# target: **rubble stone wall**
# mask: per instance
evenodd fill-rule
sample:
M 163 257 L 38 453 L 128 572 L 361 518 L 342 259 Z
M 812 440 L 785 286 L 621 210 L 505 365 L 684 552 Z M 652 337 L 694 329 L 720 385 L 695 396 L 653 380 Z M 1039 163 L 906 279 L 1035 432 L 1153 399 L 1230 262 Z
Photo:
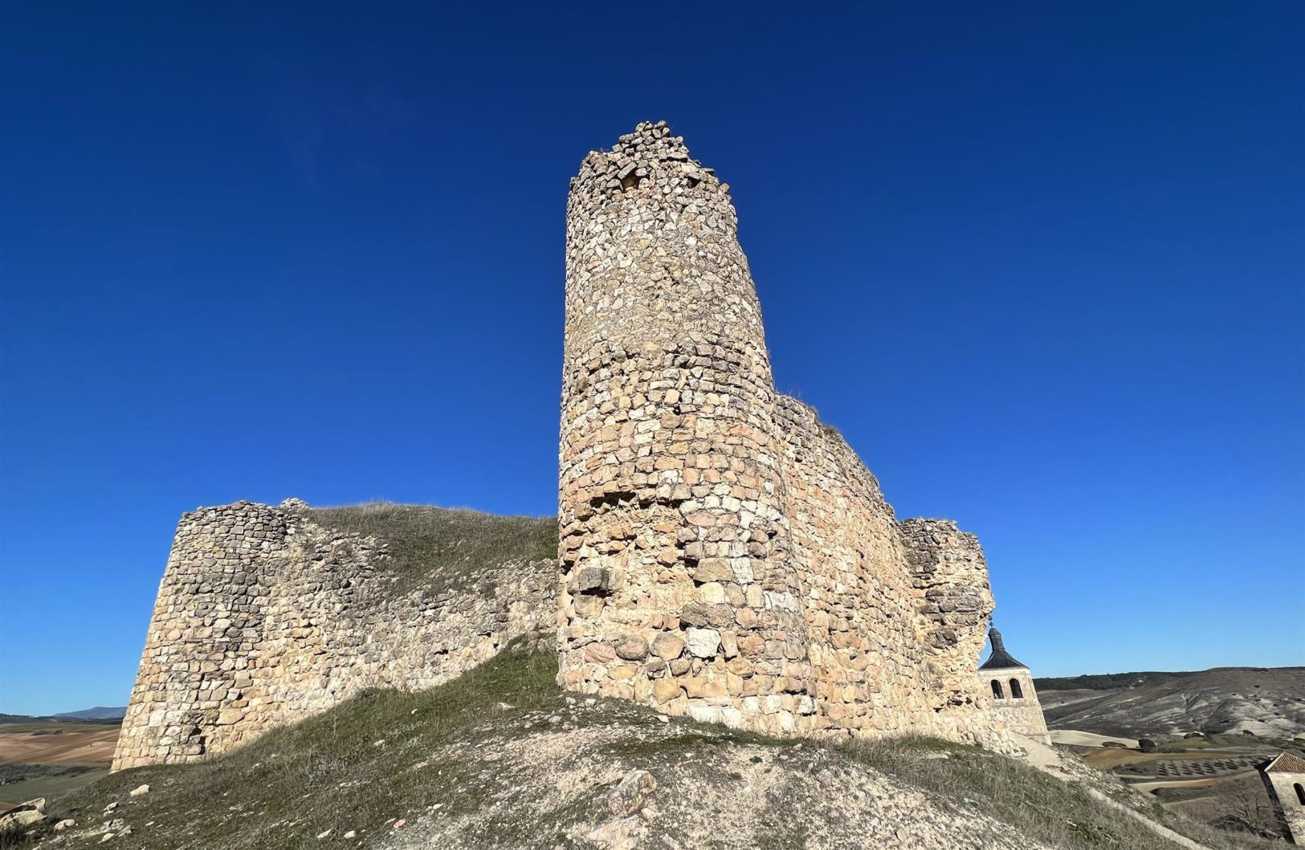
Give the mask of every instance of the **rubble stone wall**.
M 974 672 L 992 602 L 984 559 L 974 537 L 941 520 L 897 522 L 876 481 L 842 437 L 820 422 L 812 408 L 775 392 L 756 292 L 737 235 L 737 218 L 725 184 L 690 156 L 682 140 L 660 124 L 641 124 L 609 150 L 590 152 L 570 186 L 566 249 L 566 317 L 559 475 L 559 682 L 569 689 L 636 700 L 664 711 L 780 734 L 836 729 L 868 734 L 923 730 L 973 741 L 992 728 Z
M 987 623 L 994 608 L 994 601 L 989 582 L 986 559 L 976 536 L 960 530 L 952 520 L 913 518 L 901 521 L 900 527 L 917 610 L 925 620 L 924 642 L 927 666 L 938 676 L 944 690 L 943 697 L 950 706 L 961 706 L 974 697 L 972 680 L 976 661 L 982 651 Z
M 573 183 L 568 207 L 565 360 L 560 467 L 560 554 L 564 579 L 560 597 L 560 682 L 571 689 L 629 698 L 701 717 L 739 722 L 741 714 L 776 713 L 786 728 L 810 727 L 813 682 L 782 501 L 784 496 L 774 417 L 775 393 L 763 337 L 760 308 L 736 234 L 736 219 L 725 188 L 665 127 L 646 127 L 627 137 L 611 152 L 591 152 Z
M 476 572 L 453 588 L 436 593 L 424 588 L 395 592 L 396 576 L 386 570 L 387 544 L 375 538 L 342 533 L 315 523 L 308 511 L 243 502 L 186 513 L 178 524 L 113 762 L 113 770 L 150 764 L 189 762 L 230 750 L 272 728 L 321 712 L 368 686 L 422 688 L 441 683 L 485 660 L 516 636 L 552 631 L 556 565 L 552 562 L 514 562 Z

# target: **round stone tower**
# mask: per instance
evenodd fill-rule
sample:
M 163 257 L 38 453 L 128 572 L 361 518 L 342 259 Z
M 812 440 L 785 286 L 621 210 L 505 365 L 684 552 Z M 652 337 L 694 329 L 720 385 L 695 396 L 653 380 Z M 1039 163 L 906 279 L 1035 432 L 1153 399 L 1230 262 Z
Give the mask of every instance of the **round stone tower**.
M 789 559 L 774 415 L 775 397 L 758 300 L 737 235 L 737 218 L 724 183 L 691 157 L 681 138 L 662 123 L 641 123 L 609 150 L 590 152 L 571 184 L 567 217 L 564 369 L 559 474 L 561 593 L 559 612 L 560 683 L 569 689 L 635 699 L 669 712 L 794 732 L 812 711 L 806 641 L 794 571 Z

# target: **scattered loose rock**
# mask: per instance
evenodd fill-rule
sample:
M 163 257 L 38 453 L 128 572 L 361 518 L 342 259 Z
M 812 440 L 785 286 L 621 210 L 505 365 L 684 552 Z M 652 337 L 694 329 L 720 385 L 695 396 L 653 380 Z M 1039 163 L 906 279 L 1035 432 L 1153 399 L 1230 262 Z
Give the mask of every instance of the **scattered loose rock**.
M 617 817 L 624 817 L 636 813 L 648 802 L 656 788 L 656 781 L 650 772 L 640 769 L 633 769 L 626 773 L 617 785 L 607 796 L 607 806 L 610 813 Z
M 46 805 L 46 798 L 37 798 L 23 803 L 18 806 L 8 810 L 0 819 L 0 833 L 27 829 L 40 823 L 46 819 L 45 809 Z

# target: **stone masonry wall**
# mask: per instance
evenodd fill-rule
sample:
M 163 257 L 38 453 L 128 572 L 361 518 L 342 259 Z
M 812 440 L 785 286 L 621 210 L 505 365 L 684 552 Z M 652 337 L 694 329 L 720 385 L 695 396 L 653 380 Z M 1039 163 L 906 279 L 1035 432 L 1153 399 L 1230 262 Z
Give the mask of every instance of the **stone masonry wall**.
M 1050 735 L 1030 671 L 1021 667 L 978 670 L 982 698 L 981 703 L 987 710 L 995 727 L 1003 732 L 1012 732 L 1051 745 Z M 1002 697 L 997 697 L 993 682 L 1001 689 Z
M 559 519 L 562 566 L 560 680 L 565 687 L 662 705 L 674 712 L 739 723 L 741 711 L 759 717 L 781 703 L 778 722 L 791 729 L 811 727 L 813 683 L 782 502 L 784 486 L 775 436 L 775 393 L 763 337 L 760 308 L 736 234 L 736 217 L 725 186 L 662 126 L 644 125 L 609 152 L 591 152 L 574 181 L 568 205 L 566 315 Z
M 962 706 L 975 697 L 972 681 L 975 663 L 983 648 L 986 626 L 995 605 L 989 582 L 986 559 L 976 536 L 960 530 L 951 520 L 914 518 L 901 521 L 900 526 L 916 604 L 927 622 L 925 638 L 929 666 L 946 690 L 945 697 L 951 706 Z
M 974 538 L 941 521 L 913 520 L 899 526 L 876 481 L 839 434 L 821 424 L 811 408 L 775 392 L 757 297 L 737 235 L 737 219 L 725 184 L 690 156 L 682 140 L 661 124 L 641 124 L 609 150 L 590 152 L 571 184 L 567 222 L 566 326 L 559 473 L 559 682 L 569 689 L 636 700 L 664 711 L 780 734 L 840 729 L 864 735 L 918 730 L 972 740 L 994 731 L 973 673 L 992 606 L 983 556 Z
M 313 521 L 307 510 L 243 502 L 184 514 L 178 526 L 146 639 L 146 644 L 113 761 L 113 770 L 150 764 L 188 762 L 232 749 L 271 728 L 320 712 L 370 685 L 416 689 L 440 683 L 489 658 L 514 637 L 552 630 L 556 566 L 552 561 L 509 563 L 471 575 L 463 590 L 394 592 L 395 576 L 386 571 L 387 545 L 375 538 L 337 532 Z
M 781 435 L 785 442 L 786 512 L 794 537 L 794 558 L 804 579 L 803 608 L 821 716 L 819 724 L 875 734 L 931 731 L 952 737 L 971 738 L 986 721 L 975 718 L 977 697 L 973 674 L 993 605 L 984 557 L 975 536 L 959 531 L 951 521 L 914 519 L 897 522 L 876 480 L 838 432 L 821 423 L 813 409 L 783 395 L 779 400 Z

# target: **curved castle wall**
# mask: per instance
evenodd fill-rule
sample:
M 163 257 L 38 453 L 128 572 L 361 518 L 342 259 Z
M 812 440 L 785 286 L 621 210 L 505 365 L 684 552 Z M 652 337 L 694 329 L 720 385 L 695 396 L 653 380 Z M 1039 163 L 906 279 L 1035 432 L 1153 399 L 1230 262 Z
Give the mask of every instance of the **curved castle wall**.
M 572 184 L 567 217 L 566 323 L 560 468 L 560 557 L 565 578 L 560 597 L 560 682 L 567 688 L 647 701 L 711 720 L 761 714 L 760 698 L 783 701 L 782 723 L 790 730 L 811 727 L 812 683 L 782 502 L 784 485 L 774 423 L 775 394 L 763 337 L 759 304 L 736 235 L 736 218 L 724 184 L 694 160 L 665 126 L 642 125 L 610 151 L 590 153 Z
M 565 341 L 559 479 L 560 557 L 559 628 L 560 683 L 570 689 L 637 700 L 662 710 L 781 734 L 839 728 L 864 734 L 916 730 L 972 739 L 989 726 L 974 671 L 992 601 L 978 541 L 940 520 L 897 522 L 875 479 L 841 437 L 818 421 L 813 409 L 775 392 L 756 293 L 737 236 L 737 219 L 725 184 L 690 156 L 682 140 L 661 124 L 641 124 L 609 150 L 590 152 L 571 184 L 567 220 Z
M 150 764 L 188 762 L 229 750 L 273 728 L 318 713 L 369 686 L 420 688 L 440 684 L 490 657 L 515 636 L 552 630 L 556 565 L 551 561 L 513 562 L 472 574 L 457 588 L 435 593 L 423 588 L 396 594 L 394 575 L 386 569 L 387 545 L 375 538 L 343 533 L 314 522 L 309 511 L 243 502 L 184 514 L 178 526 L 146 639 L 139 670 L 113 760 L 113 770 Z

